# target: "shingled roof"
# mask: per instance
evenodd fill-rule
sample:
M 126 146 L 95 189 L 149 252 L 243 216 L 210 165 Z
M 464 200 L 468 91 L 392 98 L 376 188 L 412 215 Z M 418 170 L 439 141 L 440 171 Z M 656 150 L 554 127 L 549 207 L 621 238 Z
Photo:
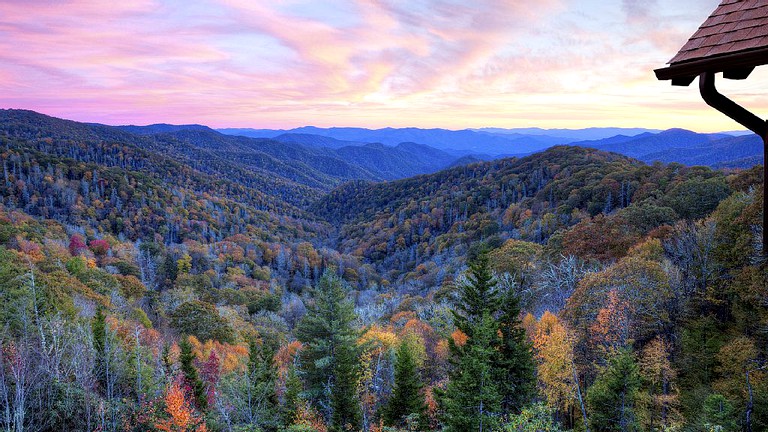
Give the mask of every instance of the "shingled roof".
M 764 154 L 768 157 L 768 123 L 764 120 L 717 91 L 715 84 L 715 75 L 722 71 L 724 78 L 739 79 L 746 79 L 755 67 L 768 64 L 768 0 L 723 0 L 718 7 L 671 60 L 668 67 L 655 70 L 657 78 L 663 80 L 672 80 L 672 84 L 687 86 L 698 76 L 700 93 L 706 103 L 754 132 L 764 140 Z M 762 253 L 768 260 L 768 187 L 763 187 L 763 232 Z M 763 161 L 763 179 L 768 181 L 768 161 Z
M 698 74 L 705 72 L 725 72 L 726 78 L 744 79 L 754 67 L 768 63 L 768 0 L 724 0 L 669 62 L 670 66 L 655 71 L 658 79 L 672 79 L 674 85 L 689 85 Z

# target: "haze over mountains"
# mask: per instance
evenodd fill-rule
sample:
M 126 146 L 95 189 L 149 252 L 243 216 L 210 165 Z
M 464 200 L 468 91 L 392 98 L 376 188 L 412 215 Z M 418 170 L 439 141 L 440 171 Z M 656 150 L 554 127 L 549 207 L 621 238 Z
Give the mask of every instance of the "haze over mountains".
M 314 147 L 324 147 L 336 149 L 352 146 L 364 146 L 368 143 L 379 143 L 389 146 L 397 146 L 404 142 L 413 142 L 432 147 L 453 156 L 464 156 L 460 163 L 511 156 L 523 156 L 557 145 L 574 145 L 614 152 L 639 159 L 647 163 L 656 161 L 682 163 L 686 165 L 704 165 L 714 167 L 745 168 L 761 163 L 763 151 L 760 139 L 756 136 L 739 131 L 706 134 L 679 129 L 672 129 L 664 131 L 638 128 L 615 128 L 555 129 L 547 130 L 535 128 L 506 129 L 492 128 L 453 131 L 444 129 L 390 128 L 372 130 L 361 128 L 320 128 L 310 126 L 287 130 L 265 129 L 218 129 L 221 133 L 259 138 L 268 138 L 282 142 L 292 142 Z

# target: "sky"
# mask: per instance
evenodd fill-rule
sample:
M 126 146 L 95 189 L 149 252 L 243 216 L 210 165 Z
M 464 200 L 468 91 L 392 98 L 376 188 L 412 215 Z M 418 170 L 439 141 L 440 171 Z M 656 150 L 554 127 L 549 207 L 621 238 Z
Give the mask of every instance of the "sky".
M 664 66 L 720 2 L 716 0 L 283 0 L 0 0 L 0 108 L 23 108 L 73 120 L 111 124 L 198 123 L 218 127 L 289 128 L 303 126 L 412 127 L 457 129 L 483 127 L 581 128 L 606 126 L 660 128 L 680 127 L 703 132 L 744 129 L 703 103 L 695 86 L 678 88 L 656 80 L 652 70 Z M 768 115 L 768 71 L 758 68 L 747 81 L 717 81 L 721 91 L 759 114 Z

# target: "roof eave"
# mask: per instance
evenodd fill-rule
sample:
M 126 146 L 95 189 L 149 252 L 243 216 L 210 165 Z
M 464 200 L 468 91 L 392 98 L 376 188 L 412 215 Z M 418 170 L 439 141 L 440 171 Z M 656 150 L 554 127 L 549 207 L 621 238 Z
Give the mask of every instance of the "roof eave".
M 758 49 L 709 57 L 673 64 L 667 67 L 654 70 L 658 80 L 672 80 L 673 85 L 687 86 L 699 75 L 704 72 L 725 73 L 727 78 L 734 79 L 746 79 L 755 67 L 768 63 L 768 46 Z

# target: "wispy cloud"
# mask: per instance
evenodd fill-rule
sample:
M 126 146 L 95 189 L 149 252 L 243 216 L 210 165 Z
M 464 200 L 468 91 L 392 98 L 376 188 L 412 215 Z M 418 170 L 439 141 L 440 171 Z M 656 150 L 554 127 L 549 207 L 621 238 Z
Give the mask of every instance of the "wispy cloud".
M 26 0 L 0 2 L 0 107 L 30 108 L 69 118 L 110 123 L 198 122 L 219 126 L 297 126 L 302 124 L 388 126 L 589 126 L 598 124 L 734 128 L 730 123 L 697 104 L 695 91 L 670 87 L 654 80 L 651 70 L 664 64 L 714 7 L 718 0 L 651 1 L 545 0 L 534 2 L 503 0 L 460 1 L 456 0 L 351 0 L 262 2 L 249 0 L 139 0 L 130 2 Z M 749 87 L 736 95 L 760 108 L 768 108 Z M 671 111 L 687 113 L 679 125 L 667 113 Z M 757 73 L 757 85 L 768 82 Z

